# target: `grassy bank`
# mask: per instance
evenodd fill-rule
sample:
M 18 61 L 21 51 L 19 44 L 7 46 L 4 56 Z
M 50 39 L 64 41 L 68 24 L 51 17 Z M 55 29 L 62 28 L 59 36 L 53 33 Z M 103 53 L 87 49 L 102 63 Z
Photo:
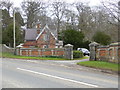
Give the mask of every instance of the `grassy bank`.
M 72 60 L 80 60 L 84 59 L 88 59 L 90 58 L 85 56 L 81 58 L 75 58 Z
M 24 59 L 30 59 L 43 60 L 67 60 L 67 59 L 60 57 L 53 57 L 55 56 L 51 57 L 39 57 L 25 56 L 20 56 L 9 53 L 2 53 L 2 57 L 5 58 L 11 58 Z M 89 57 L 82 57 L 84 58 L 79 58 L 73 60 L 78 60 L 87 59 Z
M 30 59 L 43 60 L 66 60 L 64 58 L 56 57 L 38 57 L 26 56 L 20 56 L 9 53 L 2 53 L 2 57 L 5 58 L 12 58 L 25 59 Z
M 118 64 L 108 62 L 98 61 L 86 61 L 84 62 L 80 62 L 76 64 L 89 67 L 96 68 L 103 69 L 107 70 L 118 71 Z

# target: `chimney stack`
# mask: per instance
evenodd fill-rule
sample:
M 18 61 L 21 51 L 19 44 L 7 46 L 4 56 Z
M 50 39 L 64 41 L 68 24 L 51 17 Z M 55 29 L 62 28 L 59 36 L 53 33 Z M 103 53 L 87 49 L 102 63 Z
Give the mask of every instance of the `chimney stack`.
M 37 23 L 37 27 L 36 25 L 37 29 L 37 34 L 41 33 L 40 32 L 40 23 Z

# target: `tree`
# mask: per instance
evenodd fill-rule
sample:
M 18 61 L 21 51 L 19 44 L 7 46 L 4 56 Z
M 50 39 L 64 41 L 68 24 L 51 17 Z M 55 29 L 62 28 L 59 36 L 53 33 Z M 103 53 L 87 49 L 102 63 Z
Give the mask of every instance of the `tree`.
M 10 9 L 12 8 L 13 4 L 13 2 L 11 2 L 8 0 L 0 0 L 0 9 L 2 9 L 3 8 L 7 10 L 10 15 Z
M 5 9 L 3 10 L 2 11 L 2 30 L 5 30 L 10 23 L 12 23 L 12 20 L 10 16 L 8 11 Z
M 107 45 L 111 43 L 111 37 L 103 32 L 99 31 L 98 32 L 97 31 L 93 37 L 93 39 L 94 41 L 103 45 Z
M 37 0 L 33 1 L 28 1 L 30 0 L 27 1 L 23 1 L 21 5 L 22 8 L 24 12 L 27 19 L 27 23 L 26 21 L 27 25 L 27 28 L 32 28 L 34 24 L 34 23 L 38 22 L 36 20 L 36 14 L 37 16 L 40 12 L 40 11 L 44 9 L 44 3 L 38 0 L 36 1 Z
M 60 27 L 61 21 L 65 12 L 66 5 L 65 2 L 64 2 L 56 1 L 58 2 L 53 2 L 52 5 L 53 11 L 53 15 L 55 15 L 57 23 L 57 34 L 59 33 L 60 29 Z M 57 37 L 58 37 L 59 36 L 57 36 Z
M 80 47 L 82 47 L 84 39 L 84 34 L 81 32 L 76 30 L 68 29 L 69 30 L 62 31 L 60 34 L 59 38 L 63 40 L 65 46 L 65 44 L 70 44 L 74 45 L 74 49 L 76 49 Z
M 11 25 L 8 25 L 7 29 L 2 32 L 2 43 L 3 43 L 11 47 L 13 47 L 13 40 L 14 42 L 13 37 L 13 24 L 9 24 Z M 21 32 L 19 28 L 19 27 L 16 26 L 15 31 L 16 29 L 16 35 L 15 33 L 16 37 L 16 45 L 21 44 L 19 43 L 23 41 L 21 39 L 22 37 Z
M 92 34 L 93 36 L 94 30 L 93 32 L 95 25 L 93 15 L 93 13 L 92 8 L 86 3 L 78 2 L 74 4 L 75 7 L 78 13 L 77 16 L 78 25 L 77 25 L 79 30 L 80 30 L 84 33 L 86 41 L 87 40 L 91 40 Z
M 24 21 L 20 13 L 21 12 L 16 12 L 15 15 L 16 22 L 18 26 L 24 26 Z
M 64 23 L 64 25 L 67 30 L 70 26 L 72 29 L 76 29 L 76 23 L 77 15 L 76 14 L 73 10 L 67 9 L 65 11 L 65 17 L 63 17 L 67 20 L 64 22 L 66 22 L 66 26 Z
M 89 44 L 92 43 L 88 40 L 86 40 L 85 42 L 84 40 L 82 47 L 85 48 L 89 50 Z
M 107 2 L 101 2 L 104 7 L 105 7 L 106 11 L 110 16 L 111 14 L 111 18 L 113 18 L 113 20 L 111 21 L 115 20 L 113 21 L 118 20 L 120 23 L 119 12 L 120 14 L 119 9 L 119 7 L 118 2 L 119 4 L 118 0 L 110 0 Z M 109 21 L 110 22 L 113 24 L 114 24 L 118 25 L 119 24 Z
M 14 11 L 11 9 L 13 9 L 12 7 L 13 3 L 8 0 L 3 0 L 1 1 L 0 2 L 0 6 L 1 4 L 0 8 L 2 12 L 2 43 L 10 46 L 13 47 L 13 24 L 12 26 L 13 22 L 13 17 L 11 17 L 12 12 L 11 14 L 10 11 Z M 15 14 L 16 18 L 15 16 L 16 20 L 15 22 L 16 24 L 16 45 L 17 45 L 24 40 L 23 39 L 23 38 L 20 28 L 23 24 L 24 26 L 24 22 L 19 10 L 17 9 L 19 8 L 13 8 L 15 9 L 16 9 L 17 12 Z

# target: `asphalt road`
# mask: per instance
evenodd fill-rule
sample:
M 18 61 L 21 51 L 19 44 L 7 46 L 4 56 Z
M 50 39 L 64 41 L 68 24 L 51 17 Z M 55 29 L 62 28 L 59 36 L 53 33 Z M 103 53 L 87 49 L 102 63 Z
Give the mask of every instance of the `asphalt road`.
M 117 75 L 113 75 L 101 73 L 94 72 L 83 70 L 79 70 L 72 68 L 70 68 L 53 63 L 52 62 L 50 63 L 47 61 L 28 60 L 14 59 L 10 59 L 4 58 L 2 61 L 2 88 L 118 88 L 118 77 Z

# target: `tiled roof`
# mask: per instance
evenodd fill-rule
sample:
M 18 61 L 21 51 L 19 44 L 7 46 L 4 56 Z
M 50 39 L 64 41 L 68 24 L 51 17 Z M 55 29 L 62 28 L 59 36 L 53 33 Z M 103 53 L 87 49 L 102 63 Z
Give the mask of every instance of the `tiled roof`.
M 56 30 L 50 30 L 47 24 L 46 26 L 43 26 L 45 27 L 41 30 L 39 31 L 41 31 L 40 34 L 37 34 L 37 28 L 27 29 L 25 29 L 25 40 L 37 40 L 40 35 L 41 35 L 44 30 L 46 30 L 50 31 L 54 38 L 57 40 L 56 35 Z
M 29 29 L 25 30 L 25 40 L 36 40 L 37 34 L 37 29 Z

